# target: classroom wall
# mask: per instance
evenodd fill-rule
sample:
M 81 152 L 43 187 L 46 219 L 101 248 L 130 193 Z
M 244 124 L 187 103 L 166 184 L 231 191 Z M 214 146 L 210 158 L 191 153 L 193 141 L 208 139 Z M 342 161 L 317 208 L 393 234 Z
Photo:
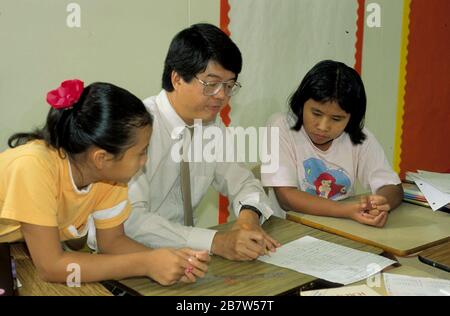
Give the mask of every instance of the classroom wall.
M 5 149 L 8 136 L 18 130 L 28 130 L 43 123 L 49 108 L 45 101 L 46 92 L 57 87 L 62 80 L 72 78 L 80 78 L 87 84 L 96 81 L 107 81 L 124 87 L 142 98 L 158 93 L 161 88 L 161 77 L 164 59 L 171 39 L 177 32 L 193 23 L 200 22 L 208 22 L 218 25 L 219 19 L 219 1 L 203 0 L 135 0 L 131 1 L 115 0 L 77 0 L 73 1 L 59 0 L 0 0 L 0 151 Z M 81 9 L 81 28 L 71 28 L 67 26 L 66 19 L 69 14 L 66 10 L 68 4 L 73 2 L 79 4 Z
M 359 71 L 365 84 L 368 100 L 365 124 L 375 135 L 383 148 L 391 165 L 403 177 L 406 171 L 421 169 L 440 172 L 450 172 L 450 137 L 446 127 L 450 125 L 449 55 L 450 35 L 447 13 L 450 9 L 450 2 L 446 0 L 427 1 L 422 0 L 249 0 L 221 0 L 227 10 L 226 27 L 243 52 L 244 66 L 240 79 L 244 87 L 231 103 L 231 110 L 228 115 L 231 125 L 261 126 L 272 113 L 288 110 L 288 99 L 308 70 L 318 61 L 329 58 L 341 61 Z M 226 213 L 225 207 L 220 207 L 220 213 Z
M 293 93 L 308 70 L 315 64 L 324 59 L 333 59 L 342 61 L 352 66 L 355 62 L 354 50 L 356 27 L 356 15 L 357 3 L 353 0 L 284 0 L 280 1 L 262 0 L 229 0 L 230 8 L 229 15 L 230 19 L 229 28 L 231 36 L 242 50 L 244 63 L 243 71 L 239 79 L 242 83 L 243 87 L 237 96 L 232 99 L 232 110 L 230 114 L 232 125 L 253 126 L 264 126 L 266 119 L 276 112 L 287 111 L 288 107 L 287 102 L 289 96 Z
M 405 35 L 405 16 L 409 17 L 409 5 L 411 1 L 424 5 L 427 0 L 202 0 L 135 0 L 131 2 L 120 0 L 0 0 L 0 151 L 5 149 L 7 137 L 16 131 L 27 131 L 44 122 L 48 107 L 45 101 L 45 92 L 54 88 L 64 79 L 78 77 L 89 83 L 95 81 L 108 81 L 124 87 L 142 98 L 159 93 L 163 62 L 171 38 L 184 27 L 197 22 L 209 22 L 224 27 L 241 49 L 245 65 L 239 79 L 244 86 L 230 104 L 229 118 L 233 126 L 263 126 L 267 118 L 273 113 L 287 109 L 287 100 L 308 70 L 317 62 L 326 58 L 337 59 L 353 67 L 359 60 L 368 98 L 366 124 L 379 140 L 390 162 L 399 164 L 401 144 L 399 137 L 403 123 L 397 115 L 408 106 L 408 97 L 399 98 L 407 57 L 402 52 Z M 197 210 L 200 220 L 197 224 L 202 227 L 218 224 L 218 194 L 212 188 Z M 67 5 L 73 1 L 81 7 L 81 28 L 70 28 L 66 25 Z M 373 2 L 381 8 L 381 27 L 369 27 L 366 21 L 369 13 L 366 9 Z M 415 9 L 413 19 L 427 14 L 427 21 L 432 24 L 434 11 L 449 7 L 447 0 L 440 0 L 430 11 Z M 430 134 L 441 141 L 441 148 L 450 148 L 448 132 L 436 129 Z M 448 48 L 448 25 L 443 19 L 439 49 Z M 444 122 L 450 122 L 448 102 L 440 102 L 438 114 Z M 448 54 L 441 53 L 439 57 L 448 65 Z M 448 88 L 442 87 L 444 97 L 448 98 Z M 409 148 L 413 147 L 411 140 L 413 136 L 409 136 Z M 427 160 L 422 152 L 421 161 Z M 420 58 L 414 62 L 420 65 Z
M 261 126 L 272 113 L 288 110 L 287 101 L 306 73 L 314 64 L 323 59 L 332 59 L 341 61 L 352 67 L 355 63 L 358 1 L 354 0 L 285 0 L 281 1 L 261 0 L 246 1 L 230 0 L 230 26 L 231 36 L 242 49 L 244 58 L 244 68 L 240 79 L 245 87 L 232 101 L 231 124 L 247 126 Z M 368 100 L 366 126 L 376 135 L 386 152 L 389 162 L 393 159 L 394 138 L 396 125 L 397 100 L 403 4 L 403 0 L 376 0 L 381 9 L 381 28 L 371 28 L 364 22 L 362 53 L 362 77 L 365 84 Z M 367 6 L 375 1 L 364 1 L 364 19 L 368 18 Z
M 231 125 L 252 126 L 264 126 L 267 119 L 274 113 L 288 110 L 288 99 L 309 69 L 318 62 L 325 59 L 339 60 L 356 69 L 361 73 L 365 85 L 368 101 L 368 108 L 366 116 L 366 126 L 375 134 L 385 151 L 389 162 L 393 163 L 396 128 L 397 100 L 403 8 L 403 0 L 383 0 L 379 1 L 361 0 L 284 0 L 280 1 L 262 0 L 222 0 L 229 5 L 227 28 L 243 53 L 244 67 L 239 79 L 244 86 L 237 96 L 232 99 L 230 117 Z M 377 3 L 380 9 L 381 22 L 380 27 L 372 27 L 367 21 L 371 12 L 370 4 Z M 228 213 L 226 208 L 221 205 L 220 214 Z M 357 186 L 357 192 L 366 192 L 364 188 Z
M 400 54 L 402 30 L 403 0 L 378 0 L 381 10 L 381 28 L 371 28 L 364 24 L 364 37 L 362 57 L 362 78 L 364 82 L 368 101 L 366 116 L 366 125 L 374 134 L 382 145 L 389 162 L 393 163 L 395 141 L 397 105 L 398 86 L 400 63 Z M 366 19 L 368 14 L 366 11 L 365 17 Z M 367 4 L 373 1 L 366 1 Z
M 158 93 L 161 88 L 161 78 L 164 60 L 170 41 L 177 32 L 194 23 L 205 21 L 219 26 L 219 0 L 135 0 L 131 1 L 115 0 L 0 0 L 0 152 L 7 148 L 7 138 L 16 131 L 28 131 L 43 124 L 49 107 L 45 101 L 46 92 L 57 87 L 62 80 L 72 78 L 80 78 L 87 84 L 97 81 L 106 81 L 122 86 L 142 98 Z M 207 197 L 198 211 L 200 215 L 199 226 L 209 226 L 217 223 L 217 194 L 213 190 Z M 81 10 L 81 28 L 68 28 L 66 21 L 69 14 L 66 10 L 69 3 L 78 3 Z

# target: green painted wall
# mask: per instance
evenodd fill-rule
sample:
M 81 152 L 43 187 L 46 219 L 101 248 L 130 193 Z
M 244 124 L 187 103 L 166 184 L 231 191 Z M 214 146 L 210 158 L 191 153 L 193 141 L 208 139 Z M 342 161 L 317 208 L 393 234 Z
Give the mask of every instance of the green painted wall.
M 390 163 L 392 164 L 395 139 L 399 71 L 403 8 L 403 0 L 376 0 L 381 8 L 381 28 L 370 28 L 365 24 L 364 34 L 362 75 L 366 90 L 368 101 L 366 115 L 366 126 L 373 132 L 384 149 Z M 366 0 L 367 4 L 375 1 Z
M 80 78 L 87 84 L 96 81 L 107 81 L 123 87 L 143 98 L 159 92 L 164 59 L 171 39 L 177 32 L 193 23 L 202 22 L 219 23 L 219 0 L 135 0 L 131 1 L 115 0 L 78 0 L 74 1 L 52 0 L 1 0 L 0 7 L 0 151 L 6 149 L 6 140 L 13 132 L 29 130 L 43 123 L 49 107 L 45 101 L 46 92 L 57 87 L 63 79 Z M 81 28 L 69 28 L 66 24 L 66 19 L 69 14 L 66 10 L 67 5 L 72 2 L 79 3 L 81 10 Z

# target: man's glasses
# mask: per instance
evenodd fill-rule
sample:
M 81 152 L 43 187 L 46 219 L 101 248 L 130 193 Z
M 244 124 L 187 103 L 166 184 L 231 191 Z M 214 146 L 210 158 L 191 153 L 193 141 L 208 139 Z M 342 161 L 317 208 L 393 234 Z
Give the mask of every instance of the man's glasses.
M 230 97 L 236 95 L 242 86 L 239 82 L 232 80 L 224 82 L 206 82 L 200 79 L 196 76 L 193 76 L 204 86 L 203 93 L 206 96 L 213 96 L 219 93 L 222 87 L 223 87 L 226 96 Z

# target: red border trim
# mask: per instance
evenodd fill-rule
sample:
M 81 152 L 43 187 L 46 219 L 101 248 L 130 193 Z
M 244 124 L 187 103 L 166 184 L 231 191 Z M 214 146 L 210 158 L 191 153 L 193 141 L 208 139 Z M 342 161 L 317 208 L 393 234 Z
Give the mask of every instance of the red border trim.
M 365 5 L 365 0 L 358 0 L 357 19 L 356 41 L 355 46 L 355 63 L 354 68 L 361 76 L 362 74 L 362 65 L 363 45 L 364 39 Z
M 221 30 L 225 32 L 229 36 L 231 36 L 231 32 L 229 30 L 229 26 L 230 20 L 228 15 L 230 10 L 230 6 L 228 0 L 220 0 L 220 26 Z M 228 198 L 220 194 L 219 197 L 219 210 L 218 219 L 220 225 L 227 222 L 229 215 L 228 207 L 229 203 Z M 219 113 L 225 126 L 229 126 L 231 122 L 230 116 L 229 115 L 231 108 L 229 104 L 227 104 L 224 109 Z

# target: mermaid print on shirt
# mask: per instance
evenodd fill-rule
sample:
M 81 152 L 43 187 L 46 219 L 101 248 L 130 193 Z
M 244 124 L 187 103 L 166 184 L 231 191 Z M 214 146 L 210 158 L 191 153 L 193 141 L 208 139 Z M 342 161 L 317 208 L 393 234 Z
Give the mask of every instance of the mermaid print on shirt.
M 329 169 L 322 160 L 315 158 L 309 158 L 303 162 L 305 173 L 305 179 L 302 181 L 305 188 L 305 191 L 313 195 L 335 200 L 344 197 L 349 192 L 351 185 L 351 181 L 343 169 Z

